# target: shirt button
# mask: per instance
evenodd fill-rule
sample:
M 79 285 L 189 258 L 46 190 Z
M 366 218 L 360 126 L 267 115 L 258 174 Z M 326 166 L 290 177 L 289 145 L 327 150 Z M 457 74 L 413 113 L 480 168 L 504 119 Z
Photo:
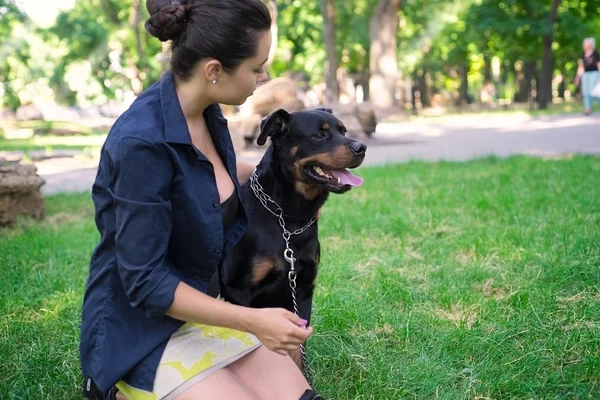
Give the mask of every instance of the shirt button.
M 214 201 L 213 202 L 213 207 L 216 208 L 217 208 L 219 204 L 216 200 Z
M 219 247 L 215 247 L 214 250 L 215 253 L 218 254 L 222 251 L 221 250 Z

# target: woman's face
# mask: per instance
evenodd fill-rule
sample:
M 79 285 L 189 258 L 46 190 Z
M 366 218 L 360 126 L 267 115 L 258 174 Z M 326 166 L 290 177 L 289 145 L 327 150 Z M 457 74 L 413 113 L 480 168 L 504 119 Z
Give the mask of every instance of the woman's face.
M 584 51 L 592 51 L 594 48 L 591 41 L 586 41 L 583 43 L 583 47 Z
M 218 101 L 224 104 L 233 105 L 241 105 L 253 94 L 258 84 L 265 82 L 268 78 L 265 68 L 265 63 L 267 62 L 272 41 L 270 30 L 260 36 L 255 56 L 247 59 L 239 65 L 237 69 L 231 73 L 224 73 L 221 79 L 219 79 L 220 84 L 218 97 Z

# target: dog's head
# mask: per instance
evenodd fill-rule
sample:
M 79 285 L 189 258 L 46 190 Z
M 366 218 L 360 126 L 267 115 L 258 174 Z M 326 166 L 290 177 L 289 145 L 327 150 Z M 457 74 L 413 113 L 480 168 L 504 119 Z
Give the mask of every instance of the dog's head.
M 362 184 L 363 180 L 347 170 L 360 166 L 365 157 L 367 146 L 359 141 L 346 137 L 346 129 L 343 123 L 333 115 L 330 109 L 321 108 L 317 109 L 289 113 L 282 109 L 275 111 L 261 122 L 261 132 L 257 140 L 258 145 L 264 145 L 268 136 L 272 138 L 273 150 L 272 157 L 287 177 L 293 184 L 296 192 L 307 200 L 311 200 L 318 196 L 329 192 L 342 193 Z

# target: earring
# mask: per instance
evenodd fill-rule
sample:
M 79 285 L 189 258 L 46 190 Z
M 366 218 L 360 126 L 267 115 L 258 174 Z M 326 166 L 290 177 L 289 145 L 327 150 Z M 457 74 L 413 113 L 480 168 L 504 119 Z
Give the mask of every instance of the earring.
M 212 81 L 213 84 L 216 84 L 217 82 L 216 78 L 215 80 Z

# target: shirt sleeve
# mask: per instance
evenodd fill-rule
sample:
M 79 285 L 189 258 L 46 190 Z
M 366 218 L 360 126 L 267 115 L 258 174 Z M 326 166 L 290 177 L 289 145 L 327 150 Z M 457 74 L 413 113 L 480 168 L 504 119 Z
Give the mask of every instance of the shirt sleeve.
M 131 306 L 142 308 L 148 317 L 162 316 L 172 304 L 175 290 L 180 281 L 169 269 L 166 254 L 172 230 L 170 191 L 173 173 L 169 160 L 161 151 L 147 142 L 138 138 L 124 137 L 116 144 L 113 157 L 113 183 L 111 193 L 113 197 L 116 220 L 116 251 L 119 273 Z

